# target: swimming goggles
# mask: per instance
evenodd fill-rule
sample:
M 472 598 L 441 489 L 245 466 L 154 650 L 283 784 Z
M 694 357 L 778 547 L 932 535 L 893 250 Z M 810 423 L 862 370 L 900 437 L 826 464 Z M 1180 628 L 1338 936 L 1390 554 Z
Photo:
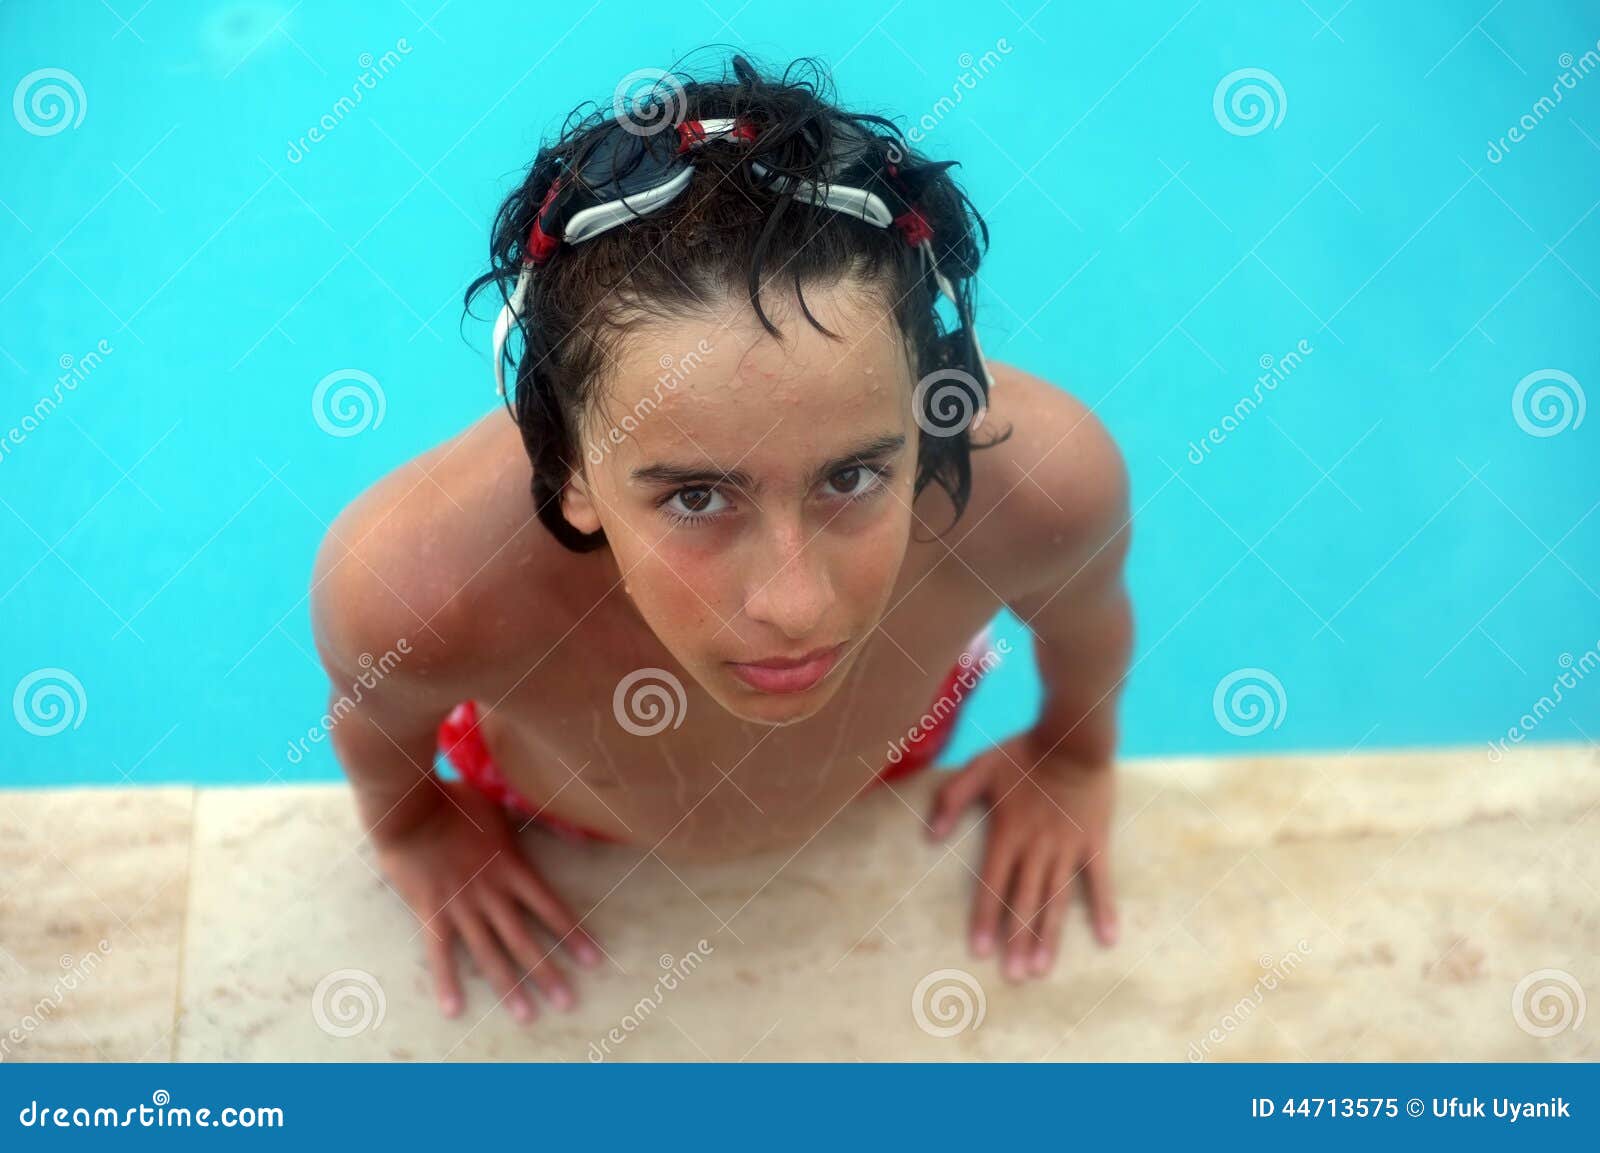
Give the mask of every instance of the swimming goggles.
M 755 126 L 738 119 L 688 120 L 647 135 L 623 120 L 612 121 L 613 130 L 600 133 L 581 158 L 564 166 L 545 194 L 529 232 L 517 284 L 494 326 L 494 367 L 498 395 L 505 397 L 503 350 L 511 330 L 521 316 L 534 270 L 550 260 L 562 243 L 577 244 L 663 207 L 682 193 L 693 180 L 693 154 L 713 140 L 755 141 Z M 865 136 L 843 126 L 821 182 L 793 180 L 752 161 L 752 172 L 776 191 L 852 216 L 880 228 L 896 228 L 908 243 L 918 248 L 941 293 L 957 308 L 988 390 L 995 387 L 974 330 L 949 279 L 938 269 L 932 245 L 933 228 L 898 184 L 896 165 L 888 163 L 886 180 Z M 980 405 L 970 427 L 977 429 L 987 411 Z M 900 210 L 892 211 L 886 199 L 894 201 Z

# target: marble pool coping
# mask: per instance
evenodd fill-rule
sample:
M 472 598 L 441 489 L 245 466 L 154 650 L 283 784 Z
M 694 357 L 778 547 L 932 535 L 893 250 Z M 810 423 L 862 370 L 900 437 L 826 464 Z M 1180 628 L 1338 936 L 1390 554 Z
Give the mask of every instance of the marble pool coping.
M 672 866 L 641 849 L 571 844 L 532 830 L 527 849 L 601 939 L 610 956 L 596 972 L 574 971 L 579 1004 L 519 1027 L 472 974 L 465 1013 L 448 1021 L 434 1009 L 417 925 L 377 871 L 344 786 L 0 790 L 0 1061 L 385 1060 L 1363 1060 L 1595 1060 L 1600 1049 L 1577 1015 L 1600 984 L 1600 758 L 1592 745 L 1520 746 L 1493 764 L 1479 747 L 1242 758 L 1157 758 L 1121 762 L 1112 854 L 1123 932 L 1114 948 L 1094 943 L 1078 905 L 1069 917 L 1059 966 L 1046 980 L 1014 984 L 966 949 L 963 933 L 984 837 L 974 810 L 943 845 L 923 836 L 934 774 L 862 797 L 802 847 L 719 865 Z

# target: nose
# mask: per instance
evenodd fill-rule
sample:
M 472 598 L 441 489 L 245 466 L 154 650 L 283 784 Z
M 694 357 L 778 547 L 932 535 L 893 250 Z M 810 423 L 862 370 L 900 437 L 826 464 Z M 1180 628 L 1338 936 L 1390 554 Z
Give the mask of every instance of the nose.
M 813 638 L 833 603 L 834 595 L 821 540 L 812 540 L 802 519 L 796 516 L 773 521 L 764 530 L 756 547 L 757 560 L 751 565 L 748 590 L 745 599 L 745 614 L 752 620 L 773 626 L 793 641 Z

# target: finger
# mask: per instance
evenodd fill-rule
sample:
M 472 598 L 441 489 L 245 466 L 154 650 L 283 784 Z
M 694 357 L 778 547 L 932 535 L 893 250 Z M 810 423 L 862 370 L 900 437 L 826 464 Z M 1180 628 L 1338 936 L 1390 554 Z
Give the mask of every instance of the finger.
M 1085 869 L 1091 921 L 1100 942 L 1106 946 L 1114 945 L 1118 934 L 1118 928 L 1109 852 L 1103 847 L 1085 863 Z
M 568 949 L 582 965 L 592 968 L 601 962 L 602 952 L 594 939 L 581 925 L 568 907 L 531 869 L 518 862 L 506 876 L 512 895 L 531 911 L 557 939 L 558 943 Z
M 971 946 L 976 956 L 987 957 L 994 951 L 1003 908 L 1003 897 L 1010 872 L 1011 852 L 992 831 L 987 842 L 984 862 L 978 880 L 974 901 L 971 931 Z
M 447 924 L 441 920 L 439 924 L 424 924 L 425 953 L 428 966 L 433 978 L 435 995 L 444 1016 L 452 1018 L 459 1014 L 464 1003 L 457 968 L 457 963 L 453 947 L 455 937 Z
M 504 950 L 491 933 L 487 922 L 476 909 L 463 909 L 456 914 L 454 920 L 479 970 L 508 1006 L 513 1016 L 520 1022 L 525 1023 L 535 1019 L 536 1010 L 532 1002 L 519 987 L 518 976 Z
M 986 766 L 980 758 L 952 775 L 951 779 L 942 784 L 936 793 L 931 822 L 930 835 L 935 839 L 942 839 L 950 833 L 962 812 L 979 797 L 987 781 Z
M 1016 980 L 1025 978 L 1038 942 L 1032 927 L 1042 902 L 1050 858 L 1046 851 L 1036 847 L 1026 853 L 1015 873 L 1014 884 L 1010 899 L 1011 908 L 1007 926 L 1006 958 L 1004 968 L 1006 978 Z
M 1032 969 L 1035 974 L 1044 974 L 1050 970 L 1058 953 L 1061 929 L 1072 898 L 1074 877 L 1070 855 L 1064 854 L 1059 857 L 1049 879 L 1049 889 L 1039 916 L 1037 936 L 1039 940 L 1031 960 Z
M 536 939 L 529 929 L 522 909 L 506 897 L 490 900 L 487 905 L 489 919 L 501 941 L 524 971 L 531 976 L 535 984 L 557 1009 L 568 1010 L 575 1002 L 575 996 L 563 973 L 549 958 L 549 953 Z

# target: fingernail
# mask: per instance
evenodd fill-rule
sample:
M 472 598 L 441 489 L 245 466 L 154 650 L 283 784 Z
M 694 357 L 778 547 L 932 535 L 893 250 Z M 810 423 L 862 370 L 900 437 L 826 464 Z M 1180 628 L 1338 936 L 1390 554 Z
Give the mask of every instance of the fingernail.
M 447 996 L 441 999 L 440 1005 L 442 1013 L 447 1017 L 453 1018 L 458 1015 L 461 1010 L 461 1003 L 459 998 L 454 996 Z
M 980 957 L 986 957 L 990 955 L 994 946 L 994 938 L 991 932 L 980 932 L 974 935 L 972 943 L 975 954 Z
M 1032 959 L 1032 969 L 1035 974 L 1043 974 L 1049 970 L 1052 958 L 1050 951 L 1046 947 L 1041 947 L 1034 952 Z
M 570 1009 L 574 1003 L 574 996 L 566 986 L 556 986 L 549 994 L 550 1001 L 558 1010 L 565 1011 Z
M 587 940 L 579 939 L 576 946 L 577 955 L 583 964 L 592 966 L 600 962 L 600 954 L 596 947 Z
M 1005 968 L 1005 977 L 1012 979 L 1020 979 L 1025 976 L 1026 967 L 1023 959 L 1020 954 L 1013 952 L 1007 956 Z
M 522 997 L 513 997 L 510 1002 L 511 1009 L 514 1017 L 520 1022 L 525 1023 L 532 1020 L 534 1014 L 531 1007 Z

